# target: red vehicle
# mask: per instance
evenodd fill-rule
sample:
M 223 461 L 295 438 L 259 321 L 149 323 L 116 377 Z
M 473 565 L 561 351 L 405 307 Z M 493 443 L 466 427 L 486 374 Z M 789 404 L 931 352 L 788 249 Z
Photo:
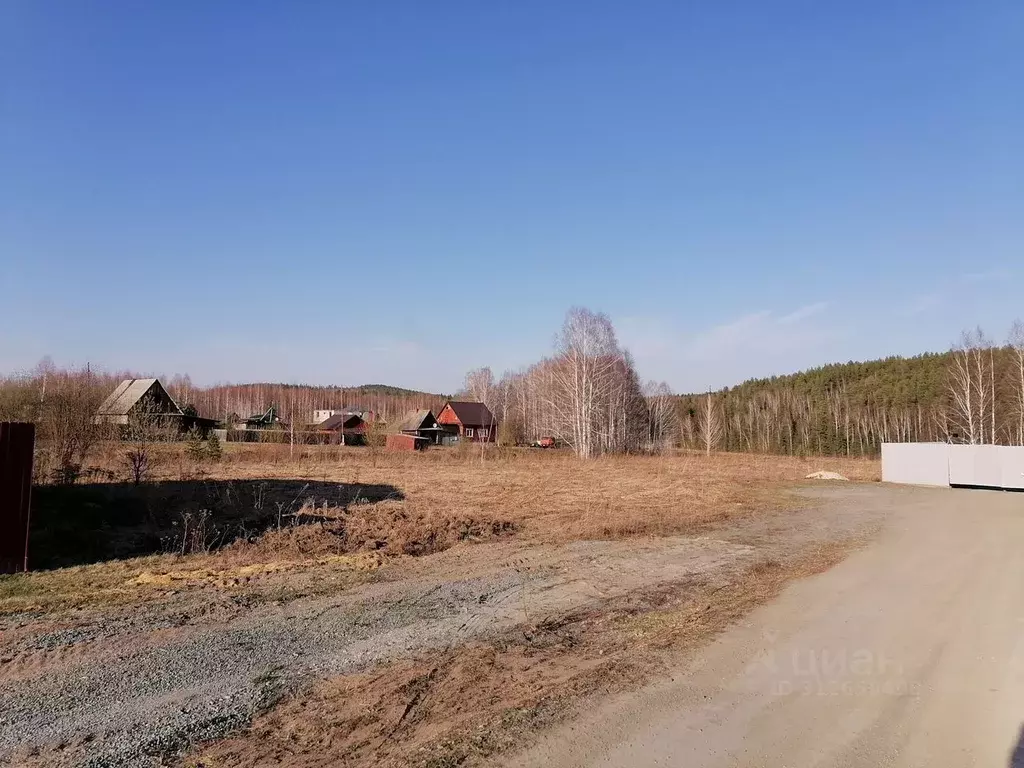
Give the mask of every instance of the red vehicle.
M 541 448 L 553 448 L 556 446 L 554 437 L 542 437 L 534 443 L 535 446 Z

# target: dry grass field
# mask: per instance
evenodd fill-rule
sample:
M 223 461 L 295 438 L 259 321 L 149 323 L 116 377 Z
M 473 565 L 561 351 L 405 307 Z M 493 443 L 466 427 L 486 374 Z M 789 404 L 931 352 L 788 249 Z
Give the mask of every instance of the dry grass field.
M 878 460 L 853 458 L 801 458 L 747 454 L 676 453 L 668 456 L 613 456 L 581 463 L 568 452 L 512 449 L 454 451 L 440 448 L 424 454 L 392 454 L 381 452 L 372 460 L 364 448 L 310 450 L 297 460 L 289 460 L 287 446 L 235 446 L 223 464 L 207 469 L 210 479 L 282 477 L 373 486 L 392 485 L 402 491 L 406 513 L 431 518 L 505 519 L 514 521 L 524 535 L 552 541 L 690 532 L 708 524 L 754 508 L 785 484 L 800 482 L 810 473 L 822 469 L 837 471 L 852 480 L 880 481 Z
M 561 451 L 478 449 L 395 453 L 358 448 L 228 445 L 219 463 L 190 463 L 181 446 L 162 446 L 154 457 L 152 476 L 138 487 L 117 478 L 117 446 L 106 446 L 105 466 L 115 473 L 76 488 L 38 488 L 33 557 L 51 569 L 0 579 L 0 698 L 17 711 L 26 686 L 45 699 L 68 673 L 97 676 L 94 698 L 62 714 L 46 711 L 46 700 L 28 706 L 16 732 L 0 733 L 0 758 L 14 754 L 26 765 L 71 765 L 97 754 L 110 765 L 256 766 L 261 765 L 471 765 L 520 743 L 527 733 L 563 717 L 588 696 L 638 685 L 663 666 L 667 654 L 686 652 L 795 578 L 830 566 L 851 542 L 845 529 L 805 536 L 807 500 L 790 494 L 811 471 L 834 470 L 855 481 L 878 481 L 878 461 L 723 454 L 607 457 L 584 463 Z M 131 717 L 177 699 L 232 702 L 240 690 L 248 698 L 210 720 L 175 709 L 176 723 L 140 742 L 135 734 L 158 728 L 145 720 L 109 736 L 92 731 L 95 713 L 130 704 Z M 174 678 L 154 689 L 129 687 L 119 666 L 146 665 L 145 679 Z M 169 647 L 180 660 L 197 653 L 195 664 L 172 673 L 160 666 Z M 275 662 L 280 644 L 295 641 L 304 651 Z
M 184 458 L 184 452 L 172 447 L 155 464 L 154 479 L 214 481 L 303 480 L 314 486 L 340 483 L 355 489 L 366 487 L 374 500 L 380 488 L 394 488 L 393 499 L 401 499 L 406 516 L 442 521 L 454 518 L 515 521 L 522 534 L 547 540 L 587 539 L 686 532 L 761 504 L 783 485 L 801 482 L 809 473 L 823 469 L 837 471 L 854 481 L 880 481 L 880 465 L 876 459 L 829 457 L 804 458 L 750 454 L 712 454 L 678 452 L 661 456 L 610 456 L 582 463 L 566 451 L 494 448 L 438 449 L 416 454 L 341 447 L 230 444 L 221 462 L 196 465 Z M 299 498 L 303 501 L 318 499 L 315 491 Z

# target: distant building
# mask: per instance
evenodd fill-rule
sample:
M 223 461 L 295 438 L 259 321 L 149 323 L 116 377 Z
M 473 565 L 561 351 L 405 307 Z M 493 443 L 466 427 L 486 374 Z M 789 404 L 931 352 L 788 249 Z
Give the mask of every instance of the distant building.
M 398 424 L 397 432 L 423 438 L 434 444 L 441 444 L 445 435 L 449 434 L 445 428 L 438 424 L 437 420 L 431 410 L 427 409 L 409 411 Z
M 323 409 L 319 410 L 314 410 L 310 424 L 317 425 L 321 424 L 329 418 L 337 413 L 338 411 L 331 409 Z
M 385 445 L 386 449 L 393 451 L 408 451 L 425 450 L 431 443 L 430 438 L 404 433 L 393 433 L 387 435 Z
M 357 414 L 340 413 L 332 416 L 322 423 L 316 426 L 316 430 L 329 436 L 331 442 L 349 445 L 361 444 L 365 442 L 366 428 L 366 423 L 361 416 Z
M 340 414 L 353 414 L 358 415 L 365 421 L 373 421 L 375 418 L 375 414 L 372 410 L 359 406 L 347 406 L 342 408 L 332 409 L 322 409 L 314 410 L 311 424 L 320 425 L 324 423 L 327 419 Z
M 252 415 L 244 421 L 246 430 L 258 430 L 273 429 L 281 426 L 281 421 L 277 413 L 276 406 L 271 405 L 268 410 L 261 414 L 257 413 Z
M 448 401 L 437 416 L 438 425 L 445 429 L 446 435 L 442 438 L 442 442 L 455 442 L 462 440 L 477 442 L 496 442 L 498 424 L 493 415 L 485 404 L 477 402 L 457 401 Z
M 194 427 L 205 434 L 216 425 L 216 420 L 203 418 L 192 412 L 186 414 L 177 404 L 157 378 L 124 379 L 103 402 L 100 406 L 95 417 L 95 423 L 127 426 L 136 420 L 146 419 L 156 425 L 170 427 L 181 432 L 185 432 Z

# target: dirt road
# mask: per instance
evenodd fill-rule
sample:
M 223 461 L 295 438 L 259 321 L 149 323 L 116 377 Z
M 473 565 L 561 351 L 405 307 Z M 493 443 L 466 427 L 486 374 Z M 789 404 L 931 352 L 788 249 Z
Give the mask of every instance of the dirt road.
M 30 756 L 42 765 L 135 766 L 165 764 L 163 759 L 196 741 L 219 737 L 247 723 L 268 700 L 304 681 L 361 670 L 381 661 L 495 635 L 537 617 L 562 613 L 646 588 L 741 567 L 756 553 L 750 545 L 707 538 L 676 537 L 642 541 L 574 542 L 563 547 L 485 544 L 457 548 L 411 566 L 395 578 L 326 596 L 233 607 L 213 604 L 215 593 L 172 596 L 167 603 L 147 604 L 113 612 L 55 617 L 0 616 L 0 764 L 25 764 Z M 212 601 L 210 609 L 200 609 L 196 600 Z
M 1024 766 L 1024 747 L 1020 743 L 1024 718 L 1024 495 L 984 491 L 858 486 L 828 492 L 836 504 L 878 513 L 885 521 L 878 539 L 830 571 L 795 584 L 720 637 L 683 668 L 659 684 L 608 702 L 584 718 L 550 732 L 535 748 L 507 760 L 509 766 L 821 766 L 987 766 Z

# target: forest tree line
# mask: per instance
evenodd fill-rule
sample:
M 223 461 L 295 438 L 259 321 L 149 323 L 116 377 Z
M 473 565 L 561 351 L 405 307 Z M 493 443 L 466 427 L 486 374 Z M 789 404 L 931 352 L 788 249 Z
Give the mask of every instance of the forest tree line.
M 529 366 L 495 377 L 489 367 L 470 371 L 457 397 L 486 403 L 497 420 L 499 442 L 513 446 L 552 436 L 585 458 L 612 452 L 653 452 L 673 448 L 812 455 L 877 455 L 883 442 L 928 441 L 1024 445 L 1024 324 L 1015 323 L 1004 344 L 995 343 L 980 329 L 965 333 L 949 352 L 828 365 L 789 375 L 753 380 L 715 392 L 674 396 L 665 382 L 642 382 L 627 349 L 621 348 L 609 317 L 583 308 L 570 309 L 550 355 Z M 36 422 L 43 461 L 58 468 L 81 465 L 86 452 L 99 437 L 91 426 L 100 403 L 123 378 L 137 377 L 131 373 L 102 373 L 89 368 L 61 369 L 45 358 L 33 371 L 0 378 L 0 420 Z M 308 425 L 314 410 L 349 406 L 374 411 L 384 422 L 396 422 L 411 409 L 440 409 L 447 396 L 386 386 L 332 387 L 265 383 L 195 387 L 187 375 L 174 375 L 162 381 L 181 407 L 224 422 L 263 412 L 273 404 L 284 422 Z
M 979 328 L 964 333 L 948 352 L 828 365 L 785 376 L 750 380 L 710 395 L 720 428 L 719 448 L 726 450 L 808 455 L 878 455 L 881 443 L 914 441 L 1024 445 L 1024 325 L 1016 321 L 1003 344 L 996 343 Z M 702 416 L 709 398 L 707 393 L 679 396 L 677 403 L 683 447 L 704 447 Z
M 322 386 L 270 383 L 230 384 L 201 387 L 193 386 L 188 376 L 172 376 L 165 383 L 169 392 L 179 404 L 191 404 L 200 415 L 231 423 L 265 411 L 273 405 L 282 420 L 297 427 L 310 424 L 314 410 L 353 408 L 360 411 L 371 411 L 385 421 L 397 420 L 410 410 L 428 408 L 437 411 L 447 399 L 445 395 L 422 392 L 383 385 L 366 385 L 354 387 Z
M 875 456 L 883 442 L 919 441 L 1024 445 L 1024 325 L 1015 322 L 1004 344 L 997 344 L 980 329 L 965 332 L 949 352 L 827 365 L 793 374 L 752 380 L 714 392 L 673 396 L 665 383 L 651 382 L 641 385 L 628 352 L 619 348 L 607 317 L 573 309 L 556 345 L 555 354 L 533 365 L 495 378 L 488 367 L 469 372 L 461 396 L 487 403 L 498 419 L 501 442 L 514 445 L 553 435 L 586 456 L 611 450 L 652 451 L 670 447 L 802 455 Z M 595 435 L 591 446 L 581 428 Z M 581 320 L 588 330 L 579 331 Z

